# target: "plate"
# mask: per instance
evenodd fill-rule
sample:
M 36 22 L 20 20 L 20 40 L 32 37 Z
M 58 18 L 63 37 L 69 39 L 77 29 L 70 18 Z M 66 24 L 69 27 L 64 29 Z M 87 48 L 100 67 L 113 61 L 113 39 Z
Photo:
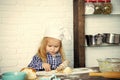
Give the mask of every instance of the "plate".
M 87 68 L 74 68 L 72 72 L 73 73 L 68 73 L 71 74 L 78 74 L 85 73 L 94 72 L 94 70 Z M 36 72 L 36 75 L 53 75 L 51 74 L 60 75 L 69 75 L 65 73 L 56 73 L 55 70 L 53 70 L 48 72 L 44 71 L 40 71 Z

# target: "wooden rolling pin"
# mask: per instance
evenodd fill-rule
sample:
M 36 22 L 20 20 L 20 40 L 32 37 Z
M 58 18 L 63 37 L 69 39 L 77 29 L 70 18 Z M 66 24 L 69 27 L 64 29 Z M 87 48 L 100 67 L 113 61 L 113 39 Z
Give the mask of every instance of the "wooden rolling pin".
M 100 72 L 102 73 L 98 72 L 91 72 L 90 71 L 89 76 L 99 76 L 107 78 L 116 78 L 120 79 L 120 72 Z

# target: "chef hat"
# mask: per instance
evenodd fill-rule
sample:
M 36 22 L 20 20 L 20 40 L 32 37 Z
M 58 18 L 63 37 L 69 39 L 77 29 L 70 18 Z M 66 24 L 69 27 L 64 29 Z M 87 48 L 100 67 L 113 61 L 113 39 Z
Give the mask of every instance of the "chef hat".
M 58 26 L 60 27 L 56 26 L 50 26 L 46 28 L 45 32 L 44 37 L 50 37 L 55 38 L 61 40 L 65 39 L 66 40 L 71 40 L 71 36 L 68 30 L 63 27 Z

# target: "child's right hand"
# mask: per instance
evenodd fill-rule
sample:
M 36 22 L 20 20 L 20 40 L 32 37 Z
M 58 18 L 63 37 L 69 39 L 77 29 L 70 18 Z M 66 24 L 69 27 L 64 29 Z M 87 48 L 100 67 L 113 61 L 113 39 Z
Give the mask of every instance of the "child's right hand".
M 51 66 L 50 68 L 51 65 L 47 63 L 43 63 L 42 66 L 45 70 L 46 71 L 51 71 Z

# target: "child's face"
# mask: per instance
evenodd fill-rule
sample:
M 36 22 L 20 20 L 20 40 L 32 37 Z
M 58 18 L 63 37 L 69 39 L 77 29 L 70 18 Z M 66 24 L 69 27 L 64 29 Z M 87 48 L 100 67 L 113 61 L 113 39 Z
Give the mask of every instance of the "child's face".
M 46 47 L 46 51 L 50 53 L 52 55 L 56 54 L 57 51 L 58 53 L 60 46 L 60 40 L 52 38 L 48 38 L 47 41 L 48 41 Z

